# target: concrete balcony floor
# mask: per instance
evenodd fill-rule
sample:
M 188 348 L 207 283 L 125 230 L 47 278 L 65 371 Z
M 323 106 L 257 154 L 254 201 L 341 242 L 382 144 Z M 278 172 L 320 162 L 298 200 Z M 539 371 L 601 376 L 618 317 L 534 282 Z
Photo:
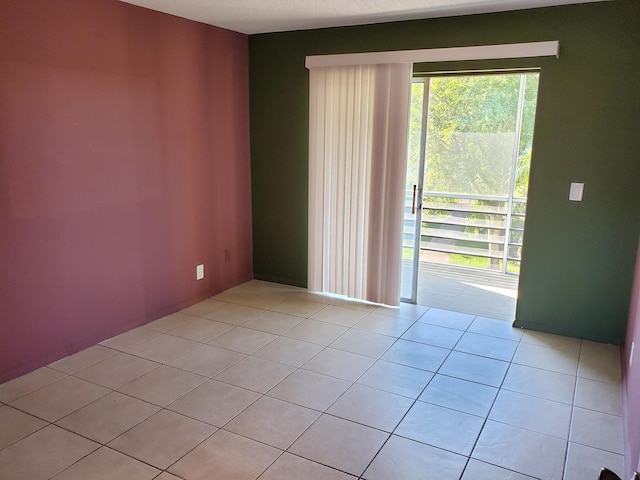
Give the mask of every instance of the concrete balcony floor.
M 421 261 L 419 268 L 417 303 L 421 305 L 498 319 L 511 321 L 515 320 L 515 313 L 518 289 L 518 276 L 510 274 L 453 265 L 447 265 Z

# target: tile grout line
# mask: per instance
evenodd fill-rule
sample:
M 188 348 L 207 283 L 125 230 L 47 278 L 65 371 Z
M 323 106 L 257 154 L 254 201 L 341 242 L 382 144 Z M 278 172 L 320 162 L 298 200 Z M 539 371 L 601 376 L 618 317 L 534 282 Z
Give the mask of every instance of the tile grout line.
M 455 347 L 462 337 L 462 335 L 453 347 L 449 351 L 447 355 L 443 360 L 437 370 L 434 372 L 432 377 L 422 389 L 413 402 L 391 432 L 385 441 L 367 465 L 360 476 L 361 479 L 373 462 L 394 434 L 397 429 L 408 414 L 413 408 L 419 400 L 418 401 L 419 397 L 423 394 L 426 389 L 436 376 L 441 368 L 454 350 Z M 416 319 L 412 325 L 418 322 L 420 318 L 426 314 L 426 312 Z M 466 467 L 466 462 L 464 467 L 461 472 L 462 476 Z M 403 334 L 403 336 L 406 332 L 410 327 L 408 327 Z M 428 445 L 435 448 L 439 448 L 432 445 Z M 474 319 L 469 326 L 474 322 L 476 317 Z M 414 441 L 416 440 L 408 439 Z M 468 457 L 467 460 L 468 463 Z

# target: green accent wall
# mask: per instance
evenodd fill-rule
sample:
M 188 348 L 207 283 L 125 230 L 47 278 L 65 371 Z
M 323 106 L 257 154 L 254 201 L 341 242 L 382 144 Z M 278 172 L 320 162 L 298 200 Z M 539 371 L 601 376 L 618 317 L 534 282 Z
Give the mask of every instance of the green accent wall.
M 306 55 L 461 46 L 554 40 L 560 41 L 560 58 L 415 66 L 417 70 L 451 70 L 538 66 L 541 72 L 516 324 L 528 328 L 615 344 L 622 343 L 626 325 L 640 224 L 640 1 L 632 0 L 603 2 L 500 13 L 282 33 L 254 35 L 249 38 L 254 271 L 256 278 L 303 286 L 307 281 L 308 72 L 304 65 Z M 577 203 L 567 200 L 571 181 L 585 182 L 584 202 Z

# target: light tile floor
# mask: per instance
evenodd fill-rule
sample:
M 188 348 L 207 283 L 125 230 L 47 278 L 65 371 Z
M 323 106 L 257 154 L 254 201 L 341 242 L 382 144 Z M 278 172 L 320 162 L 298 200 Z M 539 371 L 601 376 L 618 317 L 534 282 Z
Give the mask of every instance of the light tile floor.
M 602 465 L 621 473 L 623 458 L 619 348 L 513 328 L 506 321 L 407 304 L 396 310 L 315 295 L 292 287 L 253 281 L 179 312 L 128 332 L 0 386 L 0 480 L 124 479 L 343 480 L 437 479 L 442 480 L 595 480 Z

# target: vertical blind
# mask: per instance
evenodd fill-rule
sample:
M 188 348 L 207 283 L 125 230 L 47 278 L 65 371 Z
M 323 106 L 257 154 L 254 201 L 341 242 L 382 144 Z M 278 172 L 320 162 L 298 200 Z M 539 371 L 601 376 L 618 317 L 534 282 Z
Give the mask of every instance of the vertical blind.
M 308 288 L 313 291 L 332 293 L 388 305 L 399 305 L 400 291 L 402 234 L 408 124 L 412 63 L 310 68 L 309 232 Z

